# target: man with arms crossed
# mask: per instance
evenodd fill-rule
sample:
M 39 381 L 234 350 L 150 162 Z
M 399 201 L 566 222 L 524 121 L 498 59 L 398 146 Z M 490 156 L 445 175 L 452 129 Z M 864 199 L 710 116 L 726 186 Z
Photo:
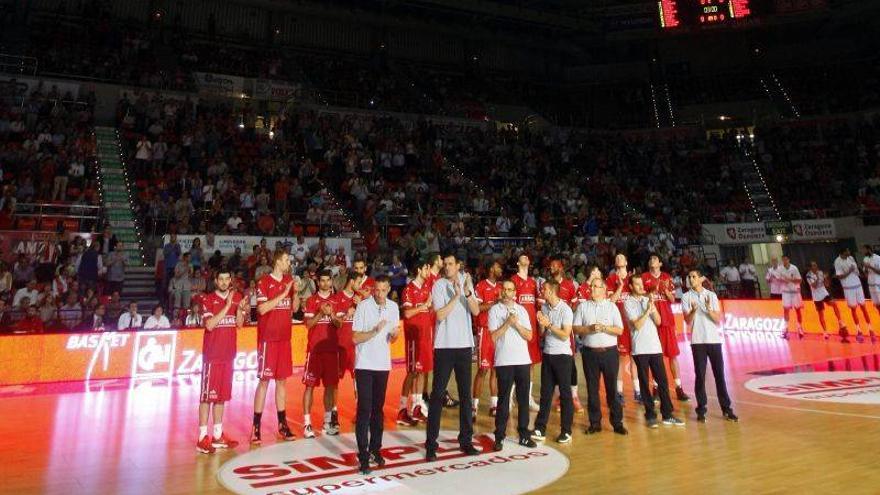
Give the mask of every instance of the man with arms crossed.
M 385 275 L 376 278 L 373 295 L 358 304 L 354 317 L 353 332 L 356 354 L 355 363 L 356 385 L 358 391 L 357 406 L 356 437 L 360 470 L 361 474 L 371 474 L 370 460 L 379 467 L 384 466 L 385 462 L 381 455 L 383 428 L 383 408 L 386 396 L 388 378 L 391 368 L 391 357 L 390 344 L 396 340 L 399 330 L 399 309 L 396 303 L 387 298 L 390 288 L 390 281 Z
M 230 290 L 232 278 L 229 270 L 219 270 L 214 277 L 215 291 L 204 296 L 202 300 L 202 320 L 204 324 L 203 349 L 203 365 L 199 411 L 199 441 L 196 449 L 202 453 L 213 453 L 216 448 L 235 448 L 239 443 L 227 437 L 222 428 L 222 421 L 225 403 L 230 399 L 236 351 L 236 330 L 242 326 L 246 314 L 249 310 L 248 300 L 242 298 L 240 293 Z M 213 435 L 208 435 L 208 421 L 213 415 Z
M 500 301 L 493 305 L 488 314 L 488 327 L 495 344 L 494 363 L 500 394 L 497 413 L 495 417 L 495 438 L 494 451 L 502 451 L 510 410 L 511 388 L 515 386 L 518 412 L 517 427 L 520 445 L 530 448 L 536 448 L 536 443 L 531 438 L 528 428 L 529 424 L 528 389 L 530 381 L 530 370 L 531 360 L 528 350 L 528 345 L 532 331 L 526 309 L 515 302 L 516 288 L 512 281 L 504 281 Z
M 616 384 L 619 361 L 617 338 L 623 331 L 623 322 L 617 306 L 608 299 L 604 280 L 597 278 L 591 281 L 590 290 L 591 300 L 580 303 L 574 316 L 573 331 L 582 338 L 583 345 L 581 350 L 583 367 L 587 380 L 589 426 L 587 430 L 588 435 L 602 431 L 601 421 L 602 417 L 599 392 L 599 383 L 600 377 L 604 379 L 604 388 L 612 426 L 615 433 L 625 436 L 628 432 L 623 425 L 622 405 L 616 397 Z
M 291 264 L 289 254 L 282 250 L 276 250 L 273 256 L 273 269 L 268 275 L 261 278 L 257 283 L 258 343 L 258 376 L 260 380 L 255 392 L 253 426 L 251 443 L 259 444 L 261 440 L 261 421 L 269 380 L 275 380 L 275 397 L 278 419 L 278 437 L 289 442 L 295 438 L 287 423 L 285 410 L 286 398 L 285 379 L 292 375 L 291 333 L 292 313 L 298 309 L 299 303 L 295 282 L 289 273 Z
M 683 295 L 681 304 L 684 317 L 692 332 L 691 342 L 695 374 L 695 392 L 697 400 L 697 422 L 706 423 L 707 398 L 705 386 L 705 380 L 707 360 L 711 363 L 719 403 L 725 420 L 737 423 L 738 419 L 733 411 L 725 380 L 721 337 L 720 333 L 721 311 L 719 301 L 715 293 L 703 287 L 704 278 L 700 270 L 691 270 L 688 276 L 692 289 Z
M 431 297 L 435 315 L 434 356 L 434 376 L 430 398 L 426 436 L 426 461 L 436 461 L 444 394 L 452 373 L 455 373 L 459 397 L 471 397 L 471 369 L 474 343 L 471 317 L 479 314 L 479 305 L 469 273 L 460 278 L 458 261 L 452 252 L 443 256 L 445 278 L 436 281 L 433 286 Z M 473 428 L 470 404 L 462 402 L 459 406 L 459 434 L 458 439 L 461 451 L 468 455 L 476 455 L 480 452 L 473 446 L 472 440 Z

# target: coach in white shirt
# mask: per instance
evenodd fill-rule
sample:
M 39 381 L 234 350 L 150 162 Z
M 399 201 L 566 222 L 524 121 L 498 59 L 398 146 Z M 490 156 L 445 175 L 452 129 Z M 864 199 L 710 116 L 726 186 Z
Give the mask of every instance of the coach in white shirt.
M 697 400 L 697 420 L 702 423 L 706 421 L 707 401 L 705 382 L 707 360 L 711 363 L 718 399 L 725 420 L 737 422 L 738 418 L 733 412 L 726 386 L 722 348 L 722 341 L 720 333 L 721 309 L 717 295 L 703 286 L 704 277 L 699 270 L 691 270 L 688 276 L 693 288 L 684 295 L 681 302 L 683 316 L 692 333 L 691 343 L 695 374 L 695 393 Z
M 396 303 L 387 298 L 390 288 L 390 281 L 386 275 L 375 278 L 375 290 L 372 296 L 360 302 L 357 306 L 353 319 L 353 337 L 355 345 L 355 377 L 357 392 L 357 406 L 356 437 L 358 448 L 358 456 L 361 474 L 370 474 L 370 460 L 380 467 L 384 465 L 384 460 L 380 454 L 383 432 L 383 410 L 391 364 L 390 343 L 396 340 L 399 330 L 399 309 Z
M 129 305 L 129 311 L 120 315 L 117 325 L 117 330 L 126 330 L 130 329 L 132 330 L 140 328 L 143 326 L 143 318 L 138 312 L 138 307 L 136 302 L 131 302 Z
M 557 439 L 558 443 L 571 443 L 571 437 L 574 409 L 571 387 L 571 374 L 574 363 L 570 340 L 573 321 L 573 312 L 566 302 L 558 297 L 560 283 L 552 278 L 544 281 L 541 288 L 545 302 L 541 311 L 537 313 L 537 320 L 543 345 L 541 369 L 541 388 L 538 412 L 532 437 L 538 440 L 545 439 L 547 423 L 552 405 L 554 388 L 558 387 L 561 407 L 560 433 Z
M 598 433 L 602 430 L 601 421 L 602 417 L 599 390 L 600 377 L 604 378 L 605 393 L 614 432 L 623 435 L 628 433 L 623 424 L 622 403 L 616 398 L 616 385 L 619 363 L 619 356 L 617 348 L 617 338 L 623 331 L 623 324 L 619 309 L 607 297 L 606 283 L 600 278 L 592 279 L 590 287 L 591 300 L 580 303 L 574 315 L 573 329 L 582 339 L 582 363 L 587 382 L 589 426 L 587 430 L 588 434 Z
M 753 299 L 756 297 L 757 277 L 757 273 L 755 265 L 750 262 L 744 257 L 738 268 L 740 276 L 743 292 L 742 296 L 746 298 Z
M 656 428 L 658 425 L 653 398 L 649 392 L 650 388 L 649 373 L 656 382 L 661 404 L 660 409 L 664 425 L 684 426 L 684 422 L 673 416 L 673 405 L 669 396 L 667 376 L 663 360 L 662 349 L 657 328 L 660 323 L 660 315 L 652 299 L 647 296 L 641 277 L 632 277 L 630 281 L 631 291 L 630 298 L 624 302 L 624 306 L 632 341 L 632 357 L 636 365 L 641 390 L 645 391 L 642 395 L 642 401 L 645 408 L 645 419 L 649 428 Z
M 500 301 L 490 308 L 488 316 L 488 326 L 495 347 L 494 354 L 494 367 L 499 393 L 499 398 L 495 420 L 495 438 L 494 451 L 502 451 L 510 411 L 509 404 L 512 386 L 516 386 L 516 397 L 518 412 L 517 431 L 519 435 L 519 444 L 533 449 L 538 445 L 531 439 L 529 429 L 529 393 L 531 361 L 528 346 L 532 333 L 529 316 L 524 307 L 516 303 L 516 285 L 511 281 L 505 281 L 502 286 Z
M 429 406 L 426 436 L 426 461 L 436 460 L 437 442 L 443 408 L 443 400 L 451 374 L 455 373 L 459 398 L 471 397 L 471 369 L 474 343 L 472 327 L 472 316 L 479 315 L 479 301 L 474 292 L 473 283 L 469 274 L 460 274 L 460 266 L 455 254 L 450 252 L 442 257 L 445 278 L 435 281 L 432 290 L 432 302 L 435 314 L 434 363 L 434 374 Z M 480 453 L 473 445 L 472 440 L 473 432 L 471 404 L 463 400 L 459 403 L 459 434 L 458 438 L 460 450 L 468 455 L 476 455 Z
M 857 331 L 856 341 L 863 342 L 864 338 L 862 333 L 860 321 L 857 312 L 857 308 L 861 308 L 863 316 L 870 329 L 871 325 L 871 321 L 865 305 L 865 296 L 857 265 L 848 248 L 842 248 L 839 255 L 834 261 L 835 277 L 839 279 Z M 871 333 L 873 337 L 873 331 Z

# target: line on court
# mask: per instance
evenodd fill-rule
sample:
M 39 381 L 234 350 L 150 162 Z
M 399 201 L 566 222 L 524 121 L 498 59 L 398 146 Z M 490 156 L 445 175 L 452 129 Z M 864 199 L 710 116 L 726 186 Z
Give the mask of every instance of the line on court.
M 833 411 L 829 411 L 817 409 L 804 408 L 756 402 L 739 400 L 738 399 L 732 401 L 734 405 L 737 404 L 742 404 L 788 410 L 817 413 L 841 416 L 856 417 L 870 419 L 876 419 L 880 420 L 880 416 Z M 717 400 L 717 397 L 711 396 L 707 396 L 709 397 Z

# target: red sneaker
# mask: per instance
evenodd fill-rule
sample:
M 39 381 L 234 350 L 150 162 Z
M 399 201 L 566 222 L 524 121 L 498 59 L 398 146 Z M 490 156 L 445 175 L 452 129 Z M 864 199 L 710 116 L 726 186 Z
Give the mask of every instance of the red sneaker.
M 213 439 L 211 444 L 214 448 L 219 449 L 230 449 L 234 448 L 239 445 L 239 442 L 231 439 L 223 432 L 220 437 Z
M 405 426 L 417 426 L 418 422 L 411 417 L 406 408 L 404 408 L 399 410 L 396 422 L 398 425 Z
M 412 417 L 413 419 L 421 423 L 427 423 L 427 417 L 424 413 L 422 409 L 423 409 L 421 405 L 417 405 L 413 408 Z
M 215 452 L 216 448 L 212 445 L 213 441 L 211 435 L 203 436 L 197 444 L 197 451 L 201 453 L 207 454 L 211 454 Z

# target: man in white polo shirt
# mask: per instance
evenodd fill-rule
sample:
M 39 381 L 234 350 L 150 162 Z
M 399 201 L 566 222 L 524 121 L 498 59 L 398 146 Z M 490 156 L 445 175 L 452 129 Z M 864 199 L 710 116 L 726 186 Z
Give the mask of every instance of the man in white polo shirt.
M 657 327 L 661 321 L 660 314 L 653 301 L 647 294 L 641 277 L 631 277 L 630 282 L 631 294 L 629 299 L 623 304 L 631 333 L 633 359 L 636 364 L 638 378 L 641 390 L 650 390 L 649 372 L 656 381 L 661 404 L 661 413 L 664 425 L 684 426 L 684 422 L 673 416 L 673 406 L 669 394 L 667 373 L 663 362 L 662 349 Z M 649 392 L 641 395 L 645 410 L 645 419 L 649 428 L 657 428 L 659 424 L 656 415 L 653 397 Z
M 834 260 L 835 277 L 839 279 L 857 331 L 856 341 L 862 343 L 864 339 L 857 311 L 859 307 L 870 330 L 872 328 L 872 323 L 866 308 L 864 291 L 859 274 L 858 267 L 848 248 L 845 247 L 840 250 L 839 256 Z
M 741 279 L 739 270 L 736 265 L 734 258 L 729 258 L 727 266 L 721 269 L 719 274 L 721 279 L 726 285 L 728 293 L 732 298 L 737 298 L 741 297 L 740 284 Z
M 756 297 L 757 278 L 757 273 L 755 265 L 750 262 L 747 258 L 743 258 L 738 268 L 741 280 L 742 294 L 742 298 L 753 299 Z
M 572 441 L 571 433 L 574 411 L 574 407 L 571 386 L 571 368 L 574 364 L 570 340 L 572 332 L 573 312 L 566 302 L 558 296 L 560 283 L 554 279 L 547 279 L 542 286 L 542 291 L 545 302 L 541 311 L 536 315 L 543 346 L 541 370 L 541 389 L 538 412 L 532 437 L 538 440 L 545 439 L 547 423 L 551 409 L 554 389 L 558 386 L 561 409 L 560 435 L 556 438 L 558 443 L 568 443 Z
M 704 278 L 700 270 L 691 270 L 688 275 L 692 289 L 683 295 L 681 303 L 683 316 L 692 331 L 691 343 L 695 374 L 695 393 L 697 400 L 697 421 L 703 424 L 706 420 L 707 400 L 705 381 L 707 359 L 711 364 L 719 403 L 725 420 L 735 422 L 739 421 L 732 408 L 725 381 L 720 324 L 722 315 L 719 301 L 716 294 L 703 286 Z
M 396 303 L 387 298 L 391 286 L 388 277 L 383 275 L 376 278 L 375 290 L 372 296 L 362 301 L 358 305 L 353 318 L 353 337 L 355 345 L 355 377 L 357 392 L 356 438 L 358 447 L 358 456 L 361 474 L 370 474 L 370 460 L 380 467 L 385 463 L 380 453 L 383 433 L 383 410 L 391 364 L 390 344 L 396 340 L 399 330 L 399 309 Z
M 476 296 L 472 280 L 469 274 L 460 274 L 459 264 L 455 254 L 450 252 L 442 257 L 445 278 L 438 280 L 433 285 L 431 297 L 435 315 L 434 360 L 434 374 L 429 405 L 426 438 L 426 461 L 436 461 L 436 455 L 444 395 L 451 375 L 454 371 L 459 398 L 471 397 L 472 364 L 474 342 L 472 328 L 472 317 L 479 314 L 479 301 Z M 480 453 L 473 445 L 472 440 L 473 433 L 471 404 L 463 400 L 459 405 L 459 434 L 458 438 L 460 450 L 467 455 L 476 455 Z
M 500 293 L 500 300 L 489 309 L 487 323 L 494 345 L 494 367 L 499 393 L 499 402 L 496 410 L 495 423 L 495 438 L 494 451 L 502 451 L 510 410 L 509 403 L 512 389 L 515 384 L 518 413 L 517 426 L 520 445 L 532 448 L 537 446 L 530 436 L 529 427 L 529 392 L 531 359 L 528 347 L 532 332 L 529 316 L 525 308 L 515 302 L 517 293 L 515 284 L 511 281 L 504 281 Z
M 582 340 L 582 363 L 587 382 L 589 426 L 586 433 L 595 434 L 602 430 L 601 421 L 602 417 L 599 390 L 600 377 L 604 378 L 605 393 L 614 432 L 623 435 L 628 433 L 623 424 L 622 404 L 616 397 L 616 384 L 619 361 L 617 346 L 617 338 L 623 331 L 623 322 L 617 306 L 608 299 L 606 286 L 602 277 L 591 280 L 590 291 L 591 300 L 580 303 L 574 315 L 573 330 Z
M 880 310 L 880 256 L 875 253 L 870 245 L 865 244 L 862 248 L 864 256 L 863 263 L 863 267 L 866 274 L 870 297 L 875 309 Z M 868 330 L 872 342 L 876 342 L 877 338 L 872 328 Z

